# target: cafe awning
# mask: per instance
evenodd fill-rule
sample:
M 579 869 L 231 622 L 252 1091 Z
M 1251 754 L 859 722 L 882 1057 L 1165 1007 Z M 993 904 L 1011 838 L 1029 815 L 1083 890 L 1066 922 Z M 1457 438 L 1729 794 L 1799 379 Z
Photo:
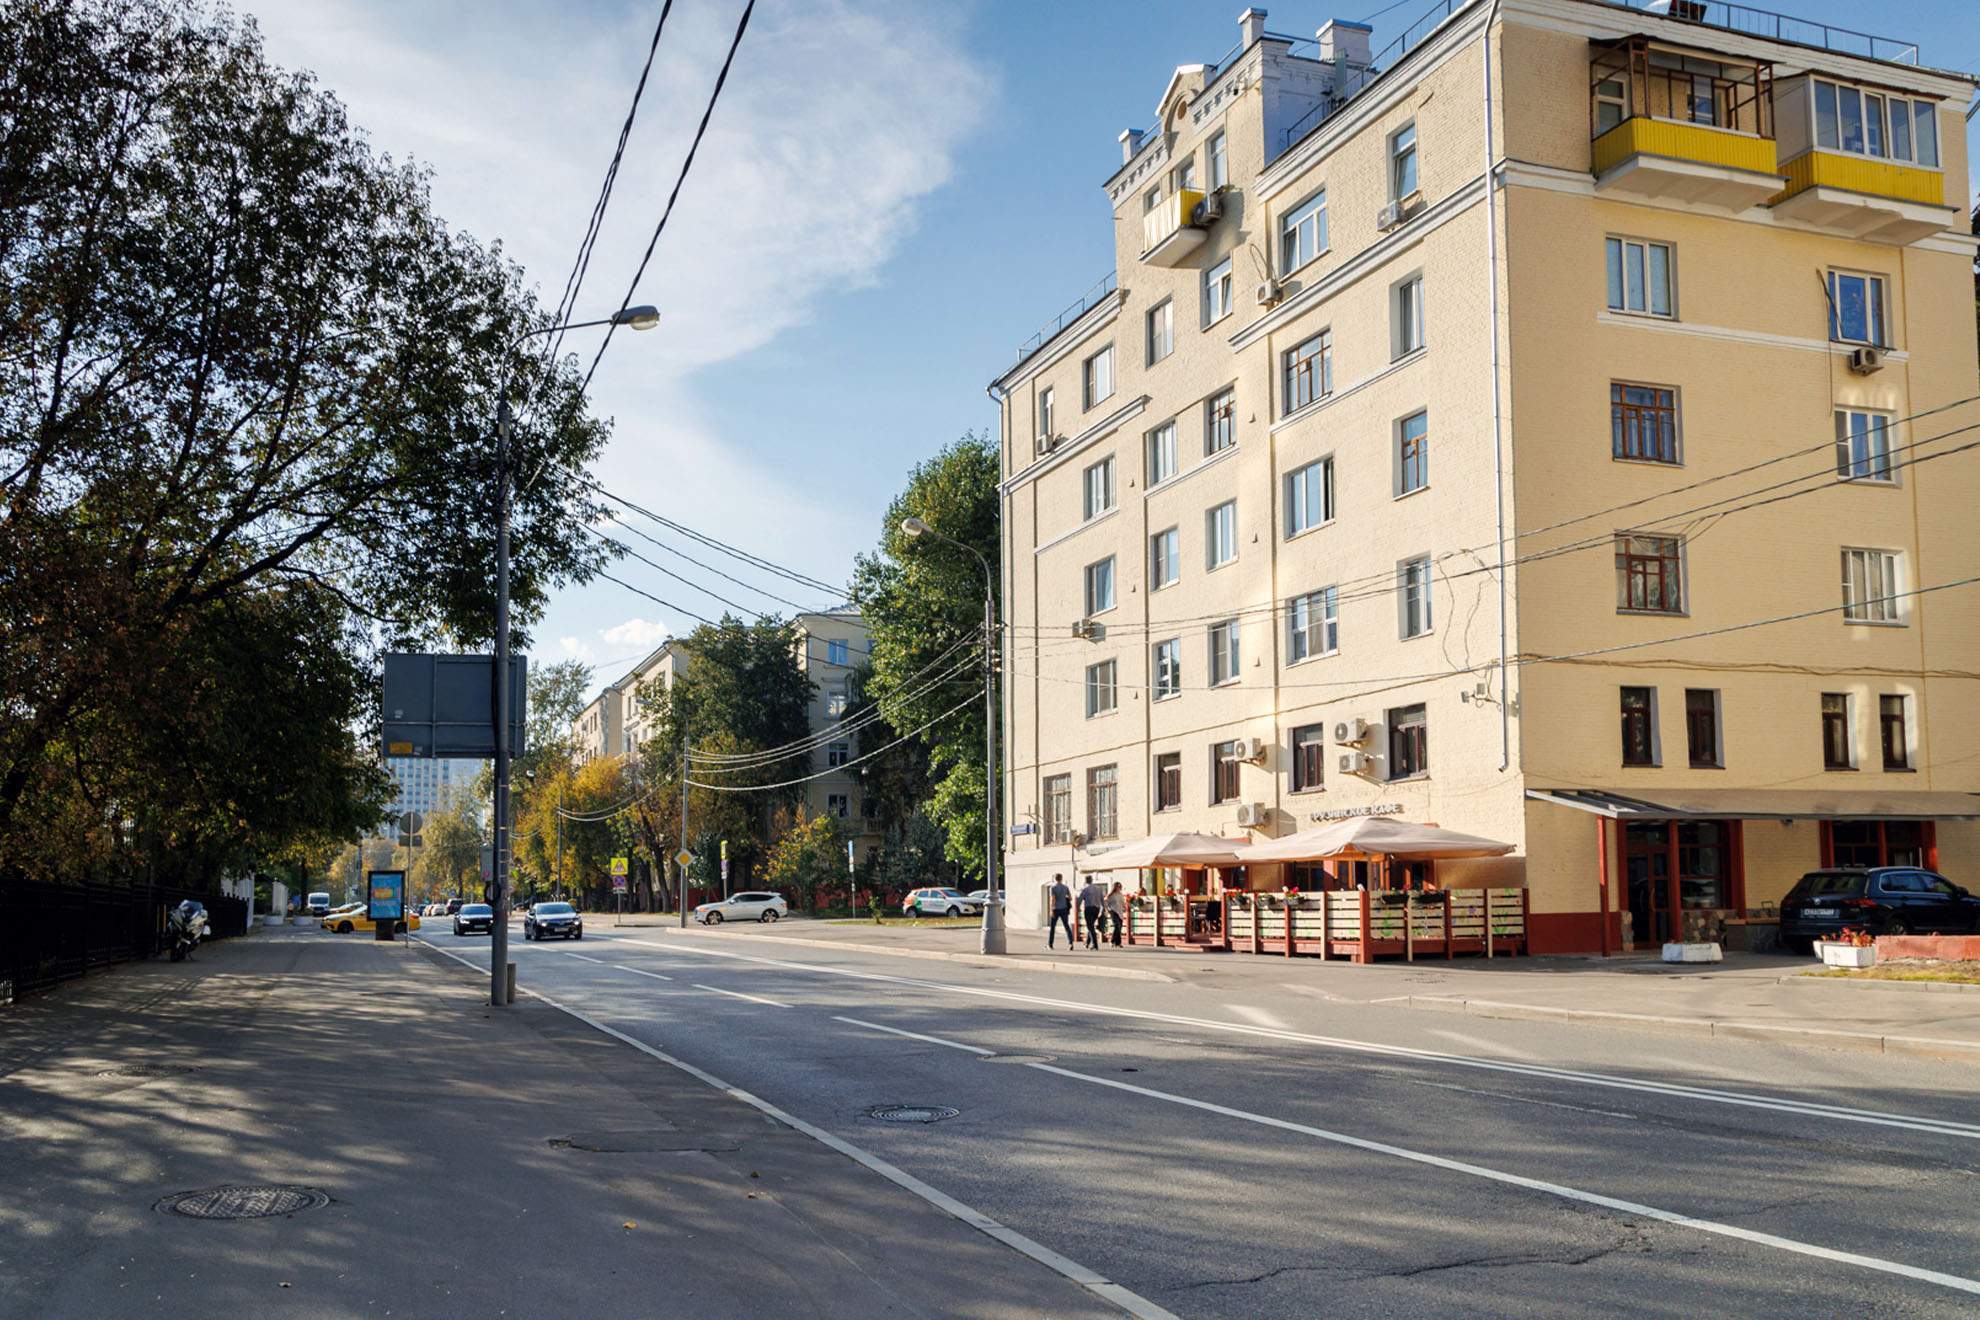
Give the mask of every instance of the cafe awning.
M 1342 858 L 1392 856 L 1413 859 L 1488 857 L 1506 855 L 1514 850 L 1514 845 L 1432 826 L 1413 823 L 1389 817 L 1360 817 L 1333 823 L 1277 839 L 1261 841 L 1242 848 L 1239 855 L 1242 862 L 1306 862 Z
M 1615 819 L 1879 820 L 1898 819 L 1980 819 L 1980 794 L 1943 791 L 1855 791 L 1812 789 L 1660 789 L 1653 799 L 1600 788 L 1527 789 L 1527 798 Z
M 1196 868 L 1238 865 L 1238 850 L 1245 846 L 1245 841 L 1195 833 L 1180 832 L 1149 837 L 1098 853 L 1090 853 L 1076 859 L 1076 869 L 1083 871 L 1103 871 L 1168 867 Z

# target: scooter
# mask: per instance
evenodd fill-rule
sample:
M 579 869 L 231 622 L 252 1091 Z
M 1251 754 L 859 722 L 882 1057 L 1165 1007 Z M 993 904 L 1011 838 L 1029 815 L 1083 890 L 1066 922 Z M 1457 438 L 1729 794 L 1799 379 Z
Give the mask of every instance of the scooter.
M 171 962 L 187 960 L 207 932 L 207 915 L 202 905 L 186 899 L 171 909 L 168 915 L 166 935 Z

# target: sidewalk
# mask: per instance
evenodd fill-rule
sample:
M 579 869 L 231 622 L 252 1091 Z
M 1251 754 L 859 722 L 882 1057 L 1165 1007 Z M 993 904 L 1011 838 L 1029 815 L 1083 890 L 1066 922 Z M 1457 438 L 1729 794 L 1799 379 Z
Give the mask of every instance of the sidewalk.
M 136 963 L 0 1010 L 0 1145 L 8 1151 L 0 1220 L 0 1319 L 191 1316 L 713 1316 L 1118 1315 L 1091 1293 L 822 1144 L 532 998 L 498 1013 L 482 1003 L 488 980 L 415 945 L 276 930 L 208 947 L 192 963 Z M 283 1215 L 224 1223 L 160 1212 L 154 1204 L 174 1192 L 262 1183 L 321 1190 L 329 1203 Z

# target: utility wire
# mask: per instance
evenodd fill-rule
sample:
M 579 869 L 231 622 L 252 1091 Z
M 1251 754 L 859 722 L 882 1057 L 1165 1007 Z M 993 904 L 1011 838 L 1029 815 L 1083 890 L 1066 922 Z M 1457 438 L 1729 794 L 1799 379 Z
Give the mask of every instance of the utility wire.
M 709 791 L 732 793 L 767 791 L 796 786 L 835 775 L 852 766 L 874 758 L 891 749 L 918 736 L 936 724 L 975 703 L 976 697 L 972 696 L 934 717 L 922 725 L 887 744 L 837 767 L 818 773 L 776 783 L 759 785 L 731 786 L 709 784 L 692 779 L 685 781 L 691 786 Z
M 673 520 L 605 487 L 587 474 L 572 473 L 578 481 L 607 499 L 696 542 L 736 560 L 803 586 L 833 594 L 833 600 L 850 601 L 843 589 L 747 551 Z

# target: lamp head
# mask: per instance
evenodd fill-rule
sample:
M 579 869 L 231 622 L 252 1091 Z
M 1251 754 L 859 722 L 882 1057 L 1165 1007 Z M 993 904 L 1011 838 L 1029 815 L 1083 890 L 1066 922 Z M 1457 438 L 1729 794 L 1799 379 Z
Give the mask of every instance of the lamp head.
M 916 538 L 931 532 L 931 528 L 919 517 L 910 516 L 902 521 L 900 526 L 903 533 L 912 538 Z
M 614 325 L 625 325 L 635 330 L 642 331 L 653 328 L 659 323 L 660 313 L 656 307 L 649 305 L 641 305 L 621 309 L 611 318 Z

